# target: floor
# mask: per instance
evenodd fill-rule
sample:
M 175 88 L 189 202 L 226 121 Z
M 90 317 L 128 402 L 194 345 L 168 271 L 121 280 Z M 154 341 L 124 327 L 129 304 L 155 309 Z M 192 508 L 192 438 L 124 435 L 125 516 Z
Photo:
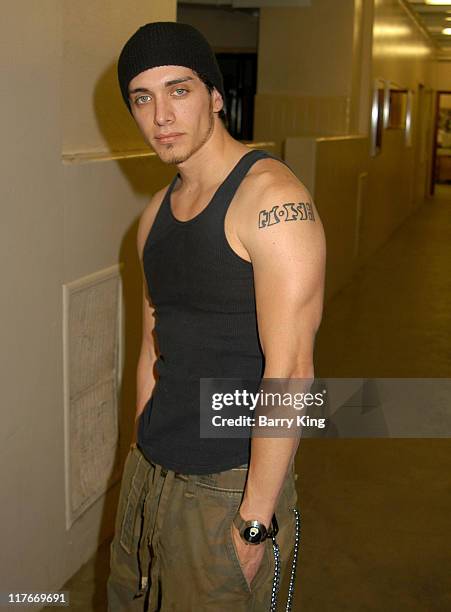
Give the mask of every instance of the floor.
M 302 539 L 293 610 L 299 612 L 381 611 L 388 612 L 451 611 L 451 441 L 446 439 L 303 439 L 297 459 L 302 520 Z M 346 287 L 327 304 L 316 348 L 316 375 L 323 377 L 450 377 L 451 353 L 451 187 L 440 186 L 434 200 L 426 202 L 391 238 Z M 105 583 L 108 569 L 108 547 L 107 543 L 63 588 L 71 593 L 71 610 L 105 611 Z

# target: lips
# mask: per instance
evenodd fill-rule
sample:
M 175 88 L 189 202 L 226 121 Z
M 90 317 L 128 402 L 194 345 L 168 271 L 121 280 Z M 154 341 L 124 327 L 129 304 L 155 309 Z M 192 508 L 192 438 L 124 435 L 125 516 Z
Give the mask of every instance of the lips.
M 163 144 L 166 143 L 174 142 L 178 137 L 182 135 L 181 133 L 172 133 L 168 134 L 162 134 L 154 138 L 159 142 Z

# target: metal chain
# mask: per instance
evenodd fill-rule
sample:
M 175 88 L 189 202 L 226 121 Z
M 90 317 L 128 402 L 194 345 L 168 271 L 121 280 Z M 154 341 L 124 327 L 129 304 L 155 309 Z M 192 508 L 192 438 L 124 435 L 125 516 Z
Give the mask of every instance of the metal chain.
M 293 511 L 295 515 L 295 539 L 293 557 L 288 590 L 288 595 L 287 599 L 286 612 L 291 612 L 295 586 L 295 577 L 296 573 L 298 556 L 300 540 L 300 531 L 301 525 L 299 509 L 293 507 Z
M 275 536 L 271 536 L 272 541 L 274 556 L 274 575 L 271 594 L 270 612 L 276 612 L 278 596 L 280 585 L 280 551 Z
M 287 601 L 285 612 L 291 612 L 295 585 L 295 580 L 300 540 L 300 529 L 301 525 L 299 509 L 293 507 L 293 511 L 295 515 L 295 537 L 293 557 L 290 576 Z M 280 549 L 275 536 L 271 536 L 274 556 L 274 575 L 271 593 L 270 612 L 276 612 L 277 608 L 277 603 L 280 586 Z

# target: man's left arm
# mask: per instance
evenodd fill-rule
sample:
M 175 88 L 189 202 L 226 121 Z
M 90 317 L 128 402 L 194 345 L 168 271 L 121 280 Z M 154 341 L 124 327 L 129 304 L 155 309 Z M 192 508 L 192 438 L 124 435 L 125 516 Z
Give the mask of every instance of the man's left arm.
M 313 354 L 315 335 L 321 320 L 323 301 L 325 266 L 325 239 L 322 225 L 309 193 L 298 180 L 283 173 L 283 181 L 274 176 L 262 189 L 255 190 L 259 194 L 246 214 L 246 221 L 240 228 L 240 239 L 250 256 L 253 266 L 259 336 L 265 359 L 264 379 L 314 379 Z M 269 528 L 282 486 L 299 444 L 299 437 L 268 438 L 252 437 L 248 477 L 240 510 L 243 520 L 258 520 Z M 234 525 L 232 531 L 245 576 L 250 583 L 257 570 L 263 554 L 263 546 L 248 546 L 241 539 Z

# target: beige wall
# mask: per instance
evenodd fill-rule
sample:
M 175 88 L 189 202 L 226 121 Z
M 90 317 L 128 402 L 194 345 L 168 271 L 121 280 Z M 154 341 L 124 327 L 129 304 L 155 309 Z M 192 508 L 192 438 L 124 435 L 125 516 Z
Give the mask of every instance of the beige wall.
M 134 0 L 123 2 L 119 0 L 77 0 L 63 0 L 63 53 L 64 61 L 62 75 L 63 141 L 63 152 L 68 153 L 90 150 L 96 151 L 144 148 L 143 140 L 133 121 L 127 120 L 129 113 L 118 95 L 115 59 L 126 39 L 134 33 L 139 26 L 150 21 L 167 20 L 176 21 L 176 0 L 154 0 L 150 1 Z
M 291 168 L 301 179 L 308 188 L 314 200 L 324 226 L 327 244 L 326 287 L 325 298 L 328 299 L 342 287 L 357 268 L 361 260 L 361 250 L 366 238 L 362 233 L 362 209 L 367 192 L 367 162 L 368 140 L 364 136 L 346 137 L 308 138 L 288 138 L 286 144 L 286 158 Z
M 373 52 L 373 34 L 374 6 L 372 0 L 354 0 L 354 7 L 353 54 L 351 80 L 351 93 L 349 105 L 349 112 L 348 125 L 350 133 L 368 134 L 370 124 L 372 88 L 372 73 L 371 69 Z
M 263 93 L 272 92 L 298 94 L 309 96 L 346 96 L 350 94 L 352 62 L 354 0 L 316 0 L 310 7 L 292 8 L 262 8 L 260 13 L 259 57 L 258 92 Z
M 278 154 L 282 154 L 284 137 L 309 134 L 336 135 L 348 132 L 352 89 L 354 30 L 354 0 L 315 0 L 310 7 L 290 8 L 262 8 L 260 14 L 258 79 L 255 103 L 254 137 L 259 140 L 270 139 L 276 141 Z
M 241 50 L 242 51 L 257 52 L 259 23 L 259 16 L 239 11 L 231 11 L 226 8 L 203 6 L 184 6 L 178 6 L 177 13 L 177 21 L 189 24 L 199 29 L 205 36 L 215 51 Z
M 447 109 L 451 109 L 451 94 L 441 94 L 440 97 L 440 108 Z
M 451 91 L 451 60 L 446 61 L 437 61 L 435 71 L 436 69 L 436 81 L 435 85 L 437 90 Z
M 435 49 L 427 37 L 403 7 L 401 0 L 377 0 L 375 4 L 373 38 L 373 76 L 390 80 L 403 87 L 415 87 L 419 81 L 430 88 L 434 85 L 435 69 Z
M 319 195 L 318 207 L 321 215 L 323 206 L 330 255 L 334 261 L 328 264 L 327 296 L 332 295 L 364 260 L 385 242 L 391 233 L 424 198 L 430 163 L 432 124 L 433 88 L 435 76 L 434 48 L 399 0 L 340 2 L 316 0 L 312 7 L 300 9 L 263 9 L 260 33 L 259 86 L 256 102 L 256 138 L 272 138 L 277 142 L 279 153 L 284 151 L 286 160 L 295 167 L 299 177 Z M 370 157 L 369 129 L 373 80 L 377 77 L 414 91 L 413 126 L 413 144 L 408 148 L 403 130 L 384 130 L 382 151 L 377 157 Z M 354 218 L 356 192 L 363 194 L 359 214 L 359 252 L 353 257 L 346 250 L 355 229 L 350 220 Z M 302 147 L 297 151 L 296 137 L 304 138 Z M 366 138 L 340 138 L 358 133 Z M 337 248 L 343 239 L 343 249 Z M 365 180 L 358 178 L 363 172 Z
M 369 160 L 368 196 L 362 221 L 366 238 L 364 252 L 368 255 L 376 250 L 411 211 L 423 201 L 430 168 L 432 125 L 432 89 L 435 83 L 435 48 L 398 0 L 379 0 L 375 3 L 373 37 L 373 78 L 380 78 L 394 83 L 401 88 L 411 89 L 414 93 L 413 104 L 413 147 L 406 147 L 404 133 L 399 130 L 384 129 L 381 154 Z
M 2 420 L 0 448 L 0 463 L 2 494 L 2 553 L 0 557 L 0 582 L 4 590 L 43 589 L 52 586 L 50 575 L 53 569 L 61 577 L 60 567 L 66 564 L 62 552 L 68 545 L 64 532 L 63 437 L 62 421 L 61 320 L 61 280 L 63 275 L 62 188 L 60 176 L 60 105 L 59 78 L 61 62 L 61 13 L 57 0 L 46 0 L 38 4 L 23 0 L 2 6 L 2 69 L 8 93 L 2 96 L 3 138 L 4 145 L 1 156 L 2 180 L 2 216 L 0 244 L 2 267 L 2 299 L 0 303 L 0 317 L 2 321 Z M 58 537 L 52 528 L 59 523 Z
M 139 24 L 157 18 L 174 19 L 175 0 L 144 3 L 139 0 L 126 3 L 101 0 L 86 2 L 20 0 L 5 4 L 2 11 L 3 41 L 2 67 L 9 94 L 2 96 L 3 136 L 2 168 L 3 210 L 0 241 L 3 290 L 0 313 L 4 325 L 2 335 L 2 395 L 3 419 L 0 431 L 2 502 L 2 547 L 0 575 L 3 590 L 48 591 L 58 589 L 95 551 L 100 541 L 111 533 L 117 486 L 97 502 L 66 532 L 65 522 L 62 333 L 62 284 L 123 261 L 125 265 L 123 275 L 126 327 L 125 366 L 122 395 L 122 421 L 130 424 L 123 429 L 122 452 L 126 449 L 134 404 L 134 371 L 139 334 L 141 282 L 136 254 L 136 220 L 149 196 L 173 174 L 152 159 L 64 164 L 60 155 L 69 149 L 86 153 L 109 147 L 113 126 L 128 122 L 118 146 L 121 150 L 132 142 L 124 135 L 133 126 L 127 112 L 120 109 L 120 96 L 111 79 L 107 87 L 99 87 L 107 70 L 111 71 L 121 44 Z M 103 132 L 98 125 L 103 122 L 109 126 Z

